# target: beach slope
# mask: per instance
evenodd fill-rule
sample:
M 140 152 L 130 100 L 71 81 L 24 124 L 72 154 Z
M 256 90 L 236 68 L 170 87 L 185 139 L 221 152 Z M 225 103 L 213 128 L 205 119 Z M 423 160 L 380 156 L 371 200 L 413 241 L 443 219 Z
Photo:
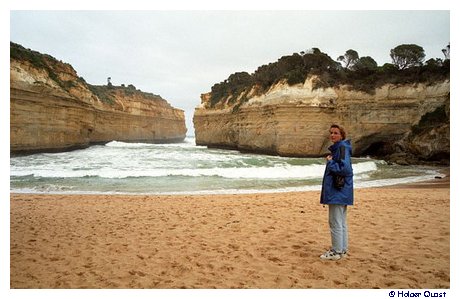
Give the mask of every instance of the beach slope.
M 327 221 L 327 208 L 319 205 L 319 191 L 309 192 L 237 195 L 139 196 L 111 195 L 63 195 L 11 194 L 10 203 L 11 242 L 10 247 L 10 288 L 392 288 L 450 288 L 450 215 L 449 184 L 442 185 L 412 186 L 355 190 L 355 205 L 348 210 L 350 250 L 348 257 L 338 261 L 323 261 L 318 258 L 330 245 L 330 237 Z

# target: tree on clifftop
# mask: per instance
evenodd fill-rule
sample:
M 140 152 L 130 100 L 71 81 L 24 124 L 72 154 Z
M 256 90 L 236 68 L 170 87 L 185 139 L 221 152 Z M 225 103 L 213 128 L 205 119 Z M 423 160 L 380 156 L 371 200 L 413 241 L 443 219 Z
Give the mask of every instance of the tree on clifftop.
M 445 57 L 445 60 L 450 60 L 450 43 L 445 47 L 447 48 L 442 49 L 442 51 Z
M 424 49 L 418 45 L 412 44 L 403 44 L 396 47 L 390 51 L 390 55 L 395 66 L 400 70 L 415 66 L 419 66 L 423 65 L 423 61 L 425 57 Z
M 345 55 L 342 55 L 337 58 L 337 60 L 343 62 L 344 64 L 343 68 L 352 69 L 354 65 L 358 62 L 359 58 L 359 55 L 357 51 L 350 49 L 346 51 Z
M 355 63 L 354 68 L 354 70 L 364 70 L 362 69 L 371 70 L 375 70 L 378 68 L 378 64 L 377 63 L 373 58 L 369 56 L 365 56 L 365 57 L 358 58 L 360 59 Z

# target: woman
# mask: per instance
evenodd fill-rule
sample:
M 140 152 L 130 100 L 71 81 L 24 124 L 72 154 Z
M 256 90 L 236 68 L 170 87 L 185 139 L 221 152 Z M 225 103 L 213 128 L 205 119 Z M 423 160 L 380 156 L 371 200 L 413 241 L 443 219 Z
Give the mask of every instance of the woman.
M 349 140 L 345 140 L 346 136 L 345 130 L 340 125 L 332 125 L 329 130 L 331 142 L 334 144 L 328 148 L 332 153 L 326 157 L 327 163 L 323 179 L 320 203 L 329 205 L 329 225 L 331 233 L 332 244 L 332 248 L 320 256 L 321 259 L 330 260 L 337 260 L 345 256 L 348 250 L 347 210 L 347 206 L 353 204 L 353 172 L 351 164 L 351 160 L 352 148 Z

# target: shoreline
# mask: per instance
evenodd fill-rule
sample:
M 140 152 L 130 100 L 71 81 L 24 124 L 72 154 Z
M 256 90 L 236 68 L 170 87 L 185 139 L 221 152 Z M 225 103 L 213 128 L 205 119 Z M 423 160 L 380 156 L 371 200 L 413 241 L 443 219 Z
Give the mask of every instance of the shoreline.
M 14 190 L 10 190 L 10 194 L 37 195 L 80 195 L 99 196 L 97 195 L 114 196 L 208 196 L 231 195 L 271 194 L 299 193 L 321 191 L 321 185 L 313 185 L 306 189 L 304 189 L 297 187 L 290 187 L 283 189 L 250 189 L 241 191 L 241 190 L 232 189 L 215 191 L 211 190 L 195 191 L 190 191 L 155 193 L 115 192 L 117 193 L 90 191 L 75 191 L 61 192 L 57 191 L 47 192 L 37 192 Z M 367 189 L 390 188 L 450 188 L 450 174 L 447 172 L 444 177 L 432 177 L 434 178 L 413 182 L 409 182 L 395 183 L 387 185 L 375 186 L 355 186 L 353 190 Z
M 297 187 L 281 189 L 260 189 L 238 190 L 232 189 L 216 191 L 207 190 L 201 191 L 187 191 L 175 192 L 153 193 L 118 192 L 114 193 L 109 192 L 87 191 L 75 191 L 61 192 L 57 191 L 47 192 L 34 192 L 26 191 L 22 192 L 17 190 L 10 190 L 10 194 L 24 194 L 33 195 L 37 194 L 46 195 L 100 195 L 143 196 L 199 196 L 240 195 L 263 194 L 273 194 L 296 193 L 320 191 L 321 187 L 320 185 L 313 185 L 306 189 L 304 189 Z M 385 188 L 450 188 L 450 168 L 440 169 L 443 177 L 436 176 L 432 178 L 413 182 L 404 182 L 378 186 L 356 186 L 355 184 L 354 190 L 364 189 Z
M 432 188 L 450 188 L 450 167 L 440 168 L 440 173 L 444 176 L 442 177 L 436 177 L 430 180 L 423 181 L 412 183 L 398 184 L 390 186 L 385 186 L 382 188 L 419 188 L 423 189 Z
M 319 191 L 276 193 L 201 195 L 86 195 L 10 194 L 10 288 L 151 288 L 156 289 L 207 288 L 300 288 L 304 289 L 345 288 L 363 289 L 380 288 L 450 288 L 450 198 L 449 175 L 442 179 L 411 185 L 388 186 L 355 190 L 355 204 L 349 208 L 349 256 L 336 262 L 321 261 L 318 256 L 330 247 L 330 236 L 327 220 L 327 209 L 319 204 Z

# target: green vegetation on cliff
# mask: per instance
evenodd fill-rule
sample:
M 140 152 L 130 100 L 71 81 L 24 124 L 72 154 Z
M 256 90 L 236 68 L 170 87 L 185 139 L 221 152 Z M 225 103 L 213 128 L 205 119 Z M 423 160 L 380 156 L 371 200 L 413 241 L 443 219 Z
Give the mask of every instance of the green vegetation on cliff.
M 12 42 L 10 42 L 10 59 L 21 61 L 26 61 L 32 64 L 35 68 L 40 69 L 46 70 L 50 78 L 54 81 L 61 87 L 66 90 L 68 90 L 75 85 L 74 81 L 63 80 L 59 77 L 59 73 L 65 68 L 69 68 L 72 72 L 76 73 L 70 64 L 59 61 L 55 58 L 47 54 L 42 54 L 36 51 L 31 50 L 27 49 L 20 45 Z M 83 82 L 85 81 L 81 78 L 78 79 Z
M 235 111 L 243 103 L 248 100 L 248 95 L 251 90 L 258 95 L 265 93 L 273 85 L 281 81 L 285 81 L 290 85 L 302 83 L 310 76 L 317 76 L 318 79 L 314 81 L 314 88 L 321 88 L 334 87 L 340 85 L 348 85 L 352 88 L 363 92 L 372 93 L 379 87 L 388 84 L 434 83 L 450 78 L 450 57 L 446 56 L 446 51 L 450 51 L 450 46 L 442 50 L 447 59 L 430 59 L 423 64 L 423 60 L 425 56 L 423 48 L 416 45 L 401 45 L 390 51 L 393 64 L 386 63 L 382 66 L 378 66 L 374 59 L 368 56 L 362 57 L 355 51 L 350 49 L 343 56 L 339 56 L 336 61 L 315 47 L 309 51 L 281 57 L 278 61 L 261 66 L 252 74 L 245 72 L 239 72 L 231 75 L 225 80 L 212 86 L 210 100 L 211 108 L 220 103 L 227 103 L 233 105 Z
M 117 94 L 127 98 L 132 97 L 137 95 L 148 100 L 166 102 L 161 96 L 150 93 L 144 92 L 140 90 L 136 89 L 134 85 L 130 84 L 126 87 L 123 83 L 121 86 L 116 86 L 111 84 L 105 85 L 94 85 L 86 84 L 93 94 L 94 94 L 102 101 L 108 104 L 115 104 L 115 95 Z
M 433 111 L 425 114 L 421 118 L 418 124 L 412 127 L 412 134 L 419 134 L 425 130 L 429 130 L 439 125 L 440 125 L 451 122 L 449 116 L 446 111 L 446 106 L 440 106 Z
M 121 94 L 126 97 L 132 97 L 137 95 L 149 100 L 156 101 L 167 102 L 161 96 L 139 90 L 132 84 L 126 86 L 123 84 L 120 86 L 114 86 L 109 81 L 107 85 L 92 85 L 87 83 L 84 78 L 78 77 L 76 72 L 70 64 L 62 62 L 47 54 L 43 54 L 33 50 L 27 49 L 20 45 L 10 41 L 10 58 L 19 61 L 27 61 L 34 67 L 38 69 L 45 69 L 49 77 L 65 90 L 69 91 L 73 87 L 77 87 L 77 81 L 88 89 L 103 102 L 112 106 L 115 102 L 115 93 Z M 75 80 L 64 80 L 58 75 L 61 73 L 70 71 L 75 76 Z

